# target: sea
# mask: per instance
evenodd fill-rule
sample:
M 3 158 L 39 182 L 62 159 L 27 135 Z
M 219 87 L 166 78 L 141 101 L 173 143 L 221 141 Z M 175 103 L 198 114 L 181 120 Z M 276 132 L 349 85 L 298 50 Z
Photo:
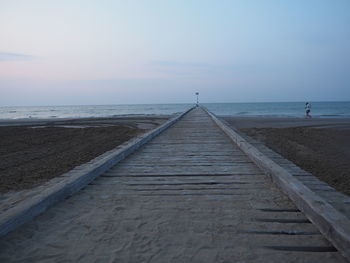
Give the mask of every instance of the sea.
M 16 106 L 0 107 L 0 119 L 4 120 L 15 119 L 36 119 L 59 118 L 77 118 L 100 117 L 110 117 L 136 115 L 161 115 L 159 114 L 169 115 L 182 112 L 193 106 L 195 104 L 146 104 L 128 105 L 90 105 L 68 106 Z M 265 102 L 263 103 L 203 103 L 202 105 L 217 115 L 224 116 L 249 117 L 304 117 L 305 113 L 305 102 Z M 350 101 L 346 102 L 311 102 L 312 107 L 311 112 L 312 116 L 318 118 L 350 118 Z

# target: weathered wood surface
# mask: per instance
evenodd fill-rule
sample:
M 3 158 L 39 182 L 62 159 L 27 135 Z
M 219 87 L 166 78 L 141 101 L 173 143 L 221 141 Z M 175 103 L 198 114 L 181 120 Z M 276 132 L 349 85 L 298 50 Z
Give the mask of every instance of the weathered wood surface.
M 295 177 L 286 169 L 275 162 L 249 143 L 239 134 L 230 128 L 223 122 L 219 120 L 216 116 L 209 112 L 208 113 L 215 122 L 240 148 L 259 167 L 269 175 L 273 181 L 296 205 L 317 227 L 333 245 L 337 247 L 342 254 L 350 260 L 350 220 L 342 213 L 334 207 L 313 190 L 313 187 L 311 187 Z M 321 182 L 315 182 L 311 185 L 318 187 L 322 187 L 327 190 Z
M 26 260 L 37 261 L 45 259 L 54 262 L 68 261 L 73 262 L 345 262 L 341 256 L 284 194 L 274 187 L 266 176 L 214 123 L 201 108 L 195 108 L 181 120 L 146 145 L 95 180 L 83 190 L 0 240 L 0 260 L 6 262 Z
M 336 209 L 350 219 L 350 197 L 338 191 L 326 183 L 317 178 L 317 177 L 302 169 L 292 162 L 284 158 L 280 155 L 267 147 L 262 143 L 257 141 L 252 138 L 241 133 L 238 133 L 266 156 L 288 171 L 292 176 L 296 178 L 309 188 L 328 202 Z
M 190 109 L 189 110 L 174 117 L 158 127 L 146 133 L 136 137 L 121 145 L 97 157 L 89 162 L 79 166 L 64 174 L 59 177 L 54 178 L 44 184 L 29 190 L 18 193 L 7 198 L 2 196 L 0 204 L 0 236 L 6 235 L 8 232 L 12 231 L 21 225 L 29 221 L 34 217 L 43 212 L 50 207 L 60 201 L 75 193 L 113 166 L 125 158 L 140 147 L 181 119 Z

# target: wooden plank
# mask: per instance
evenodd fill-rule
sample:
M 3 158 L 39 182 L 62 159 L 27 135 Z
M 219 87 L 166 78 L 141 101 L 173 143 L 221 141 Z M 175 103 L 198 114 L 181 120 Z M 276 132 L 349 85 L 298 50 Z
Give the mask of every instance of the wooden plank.
M 41 192 L 30 198 L 25 199 L 13 206 L 2 212 L 0 216 L 0 236 L 3 236 L 30 220 L 37 215 L 43 212 L 51 206 L 58 202 L 75 193 L 106 171 L 162 132 L 172 126 L 186 114 L 192 110 L 192 108 L 185 112 L 169 120 L 160 126 L 136 138 L 130 140 L 129 142 L 117 147 L 114 149 L 97 157 L 93 160 L 85 164 L 75 168 L 71 171 L 65 174 L 65 179 L 58 182 L 54 181 L 54 183 L 41 191 Z
M 153 142 L 161 141 L 166 147 L 166 151 L 160 151 L 158 143 L 149 143 L 97 178 L 73 197 L 48 211 L 46 216 L 36 218 L 34 223 L 24 226 L 25 236 L 21 236 L 22 231 L 14 232 L 4 240 L 2 254 L 11 257 L 36 259 L 42 252 L 35 247 L 38 242 L 46 245 L 45 253 L 50 254 L 50 261 L 89 261 L 91 256 L 104 260 L 127 262 L 150 261 L 158 262 L 177 261 L 215 262 L 215 257 L 219 256 L 222 261 L 247 262 L 255 258 L 268 262 L 272 261 L 334 262 L 341 258 L 310 223 L 305 223 L 305 218 L 289 199 L 271 185 L 265 174 L 233 143 L 227 137 L 201 108 L 196 108 L 159 136 Z M 284 254 L 261 249 L 262 245 L 280 249 L 287 248 L 326 250 L 323 254 L 297 252 L 287 258 Z M 68 251 L 83 235 L 86 241 L 83 247 L 77 245 L 72 253 L 60 253 L 57 258 L 54 250 L 58 247 L 63 251 Z M 177 147 L 171 142 L 174 135 L 183 146 L 192 142 L 203 142 L 199 147 Z M 317 233 L 310 235 L 265 235 L 266 228 L 283 233 Z M 227 143 L 211 147 L 214 141 L 227 141 Z M 58 241 L 69 236 L 71 243 Z M 248 174 L 242 174 L 242 170 L 253 170 Z M 118 256 L 107 259 L 106 255 Z M 196 134 L 188 139 L 192 131 Z M 204 251 L 200 258 L 195 257 Z M 33 232 L 28 229 L 34 225 Z M 143 257 L 131 257 L 135 254 Z M 281 221 L 276 224 L 273 219 Z
M 330 204 L 311 190 L 298 180 L 284 168 L 277 164 L 250 144 L 241 136 L 221 121 L 213 114 L 205 109 L 208 114 L 214 121 L 237 145 L 244 152 L 263 170 L 270 175 L 273 181 L 282 191 L 286 193 L 289 197 L 297 206 L 318 228 L 321 232 L 346 258 L 350 260 L 350 220 L 342 214 Z

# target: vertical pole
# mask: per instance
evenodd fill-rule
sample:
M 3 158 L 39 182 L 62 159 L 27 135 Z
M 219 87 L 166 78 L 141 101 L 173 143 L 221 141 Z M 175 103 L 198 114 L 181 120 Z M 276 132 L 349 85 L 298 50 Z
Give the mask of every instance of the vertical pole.
M 199 92 L 196 92 L 195 94 L 197 98 L 196 105 L 197 106 L 199 106 Z

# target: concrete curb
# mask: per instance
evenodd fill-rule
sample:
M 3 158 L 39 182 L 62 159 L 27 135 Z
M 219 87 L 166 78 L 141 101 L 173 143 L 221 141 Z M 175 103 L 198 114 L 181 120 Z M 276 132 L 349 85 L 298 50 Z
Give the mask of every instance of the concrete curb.
M 97 157 L 89 162 L 77 167 L 70 171 L 62 175 L 64 179 L 45 188 L 40 193 L 30 198 L 25 199 L 14 206 L 3 212 L 0 216 L 0 236 L 3 236 L 12 231 L 21 225 L 29 221 L 34 217 L 43 212 L 56 203 L 75 193 L 84 187 L 100 175 L 125 158 L 130 154 L 148 142 L 156 136 L 171 126 L 194 108 L 193 107 L 183 113 L 169 120 L 157 128 L 135 138 L 134 138 L 110 151 L 107 152 Z
M 205 108 L 203 108 L 213 120 L 230 138 L 250 159 L 266 173 L 270 176 L 272 180 L 296 205 L 332 244 L 350 261 L 350 220 L 342 214 L 331 205 L 312 191 L 301 182 L 295 178 L 286 170 L 277 164 L 259 151 L 233 130 Z

